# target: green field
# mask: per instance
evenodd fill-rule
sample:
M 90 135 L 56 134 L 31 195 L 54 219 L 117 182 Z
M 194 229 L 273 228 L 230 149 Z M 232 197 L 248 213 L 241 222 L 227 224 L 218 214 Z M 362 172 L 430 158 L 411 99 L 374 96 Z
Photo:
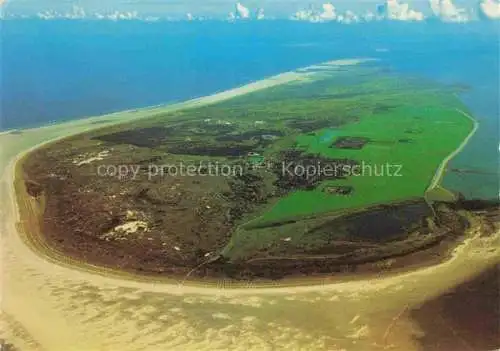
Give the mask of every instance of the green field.
M 363 207 L 376 204 L 393 202 L 423 196 L 442 160 L 456 148 L 472 129 L 473 122 L 450 106 L 440 106 L 440 97 L 419 92 L 419 96 L 413 95 L 412 100 L 390 112 L 368 116 L 362 116 L 360 122 L 334 130 L 327 129 L 319 131 L 313 136 L 301 135 L 296 138 L 298 147 L 308 153 L 319 154 L 332 158 L 349 158 L 365 163 L 363 175 L 350 177 L 344 180 L 336 180 L 333 184 L 351 186 L 355 189 L 351 195 L 343 197 L 326 195 L 321 187 L 313 191 L 298 191 L 281 200 L 274 208 L 263 216 L 262 220 L 271 220 L 317 212 L 325 212 Z M 352 150 L 332 148 L 330 146 L 334 139 L 345 136 L 367 137 L 371 140 L 362 150 Z M 418 134 L 411 134 L 411 143 L 402 143 L 397 140 L 408 139 L 408 129 L 418 129 Z
M 325 128 L 309 133 L 294 135 L 284 141 L 309 154 L 315 154 L 334 159 L 345 158 L 355 160 L 366 165 L 364 175 L 352 176 L 342 180 L 328 181 L 312 191 L 296 191 L 281 199 L 268 211 L 260 217 L 260 221 L 269 222 L 283 221 L 296 216 L 307 216 L 311 214 L 355 209 L 423 197 L 442 161 L 459 146 L 472 130 L 474 122 L 462 112 L 466 109 L 450 89 L 439 87 L 431 83 L 380 73 L 373 67 L 350 68 L 348 72 L 334 72 L 315 82 L 292 86 L 284 86 L 237 99 L 220 105 L 206 108 L 210 111 L 218 110 L 221 114 L 233 118 L 262 119 L 279 125 L 282 121 L 299 116 L 305 119 L 322 119 L 326 116 L 334 125 L 338 120 L 346 124 L 335 128 Z M 330 147 L 340 137 L 363 137 L 371 140 L 361 150 L 355 150 Z M 353 193 L 347 196 L 333 196 L 322 191 L 328 185 L 353 187 Z

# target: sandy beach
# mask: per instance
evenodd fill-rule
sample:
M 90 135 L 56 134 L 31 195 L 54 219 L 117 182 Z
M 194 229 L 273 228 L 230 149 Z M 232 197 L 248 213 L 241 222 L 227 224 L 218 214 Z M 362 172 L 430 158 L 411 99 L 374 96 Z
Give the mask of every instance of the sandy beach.
M 275 85 L 308 80 L 311 73 L 290 72 L 229 91 L 179 104 L 117 113 L 12 133 L 0 133 L 0 143 L 4 146 L 0 162 L 2 207 L 1 254 L 2 313 L 0 336 L 24 350 L 72 351 L 157 350 L 376 350 L 421 350 L 417 338 L 422 332 L 409 312 L 485 271 L 500 261 L 500 234 L 483 238 L 480 232 L 472 229 L 462 244 L 456 248 L 449 260 L 441 264 L 393 276 L 366 280 L 309 286 L 260 288 L 228 288 L 223 285 L 207 287 L 121 279 L 48 260 L 25 245 L 17 230 L 19 215 L 13 185 L 16 161 L 27 152 L 48 142 L 103 126 L 126 122 L 156 114 L 208 104 Z

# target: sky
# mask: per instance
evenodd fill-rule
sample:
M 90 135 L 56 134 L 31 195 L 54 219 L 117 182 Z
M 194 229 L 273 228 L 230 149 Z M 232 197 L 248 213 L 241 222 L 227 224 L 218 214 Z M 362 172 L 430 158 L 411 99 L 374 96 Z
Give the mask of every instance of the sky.
M 436 15 L 451 15 L 458 19 L 462 18 L 460 13 L 466 14 L 467 18 L 477 17 L 482 10 L 479 3 L 483 2 L 487 13 L 497 18 L 500 12 L 500 0 L 333 0 L 329 1 L 321 0 L 240 0 L 241 4 L 237 8 L 235 0 L 6 0 L 4 7 L 4 13 L 19 15 L 32 15 L 49 11 L 60 14 L 71 13 L 75 6 L 84 10 L 85 14 L 92 13 L 103 13 L 107 14 L 115 12 L 128 14 L 134 17 L 139 15 L 177 18 L 184 17 L 189 13 L 194 18 L 204 16 L 220 18 L 257 17 L 257 12 L 261 8 L 261 18 L 289 18 L 294 15 L 303 16 L 305 20 L 310 20 L 316 15 L 319 20 L 346 15 L 345 11 L 350 11 L 360 16 L 369 13 L 377 13 L 377 5 L 386 4 L 387 16 L 397 19 L 414 20 Z M 318 13 L 306 13 L 312 4 Z M 333 12 L 328 8 L 334 6 Z M 326 9 L 323 4 L 327 4 Z

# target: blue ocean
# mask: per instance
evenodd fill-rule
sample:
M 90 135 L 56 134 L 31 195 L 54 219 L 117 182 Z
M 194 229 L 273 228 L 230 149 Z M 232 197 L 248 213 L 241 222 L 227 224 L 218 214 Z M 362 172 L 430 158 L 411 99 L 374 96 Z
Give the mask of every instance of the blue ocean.
M 448 172 L 444 183 L 470 197 L 492 198 L 498 196 L 499 100 L 499 57 L 498 24 L 486 21 L 468 24 L 416 23 L 389 23 L 382 22 L 348 25 L 333 23 L 318 24 L 287 21 L 268 21 L 231 23 L 206 21 L 201 22 L 78 21 L 7 20 L 2 22 L 1 121 L 0 130 L 23 128 L 128 109 L 175 102 L 219 92 L 276 74 L 329 60 L 358 57 L 380 58 L 382 64 L 393 70 L 447 84 L 458 84 L 468 87 L 461 97 L 480 124 L 480 129 L 462 153 L 451 162 L 450 167 L 471 170 L 466 174 Z

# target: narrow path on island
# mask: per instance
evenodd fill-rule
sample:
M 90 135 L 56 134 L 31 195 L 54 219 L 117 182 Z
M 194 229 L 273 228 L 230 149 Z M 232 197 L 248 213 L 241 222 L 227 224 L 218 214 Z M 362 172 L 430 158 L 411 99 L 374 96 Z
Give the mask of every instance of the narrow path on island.
M 472 116 L 460 109 L 456 109 L 456 111 L 469 118 L 473 123 L 473 128 L 469 134 L 458 147 L 443 160 L 436 172 L 427 190 L 427 192 L 437 187 L 441 182 L 444 173 L 449 162 L 464 149 L 470 140 L 475 134 L 479 127 L 479 124 Z

